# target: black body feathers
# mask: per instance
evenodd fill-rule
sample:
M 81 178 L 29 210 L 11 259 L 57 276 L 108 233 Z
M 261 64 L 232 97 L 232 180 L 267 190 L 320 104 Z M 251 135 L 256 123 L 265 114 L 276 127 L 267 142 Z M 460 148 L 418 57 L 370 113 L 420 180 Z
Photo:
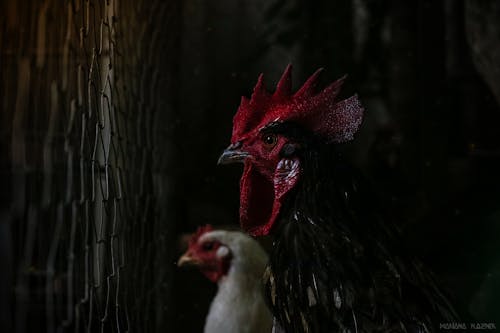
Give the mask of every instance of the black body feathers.
M 264 279 L 268 302 L 277 320 L 285 332 L 438 332 L 439 323 L 458 322 L 457 317 L 452 307 L 437 286 L 433 276 L 418 261 L 404 253 L 398 244 L 400 240 L 398 230 L 382 216 L 378 208 L 376 194 L 369 192 L 370 187 L 354 169 L 343 162 L 332 146 L 322 144 L 304 136 L 292 126 L 291 128 L 277 128 L 276 131 L 289 135 L 296 140 L 301 148 L 297 153 L 301 162 L 301 178 L 295 192 L 290 194 L 280 214 L 278 225 L 273 233 L 274 244 Z

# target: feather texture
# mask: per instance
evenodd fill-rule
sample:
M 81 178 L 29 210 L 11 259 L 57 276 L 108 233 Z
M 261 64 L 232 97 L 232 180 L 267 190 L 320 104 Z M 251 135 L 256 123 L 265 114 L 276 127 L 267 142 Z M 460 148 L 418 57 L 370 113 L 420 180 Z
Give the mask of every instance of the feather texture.
M 264 278 L 268 302 L 279 325 L 286 332 L 436 332 L 440 322 L 456 322 L 458 318 L 453 308 L 438 287 L 432 274 L 399 247 L 399 232 L 396 227 L 385 219 L 378 209 L 375 195 L 369 191 L 369 186 L 355 170 L 342 161 L 331 145 L 322 144 L 311 137 L 297 136 L 302 131 L 289 128 L 276 129 L 279 133 L 294 136 L 294 141 L 301 143 L 300 159 L 302 168 L 301 180 L 295 193 L 291 194 L 285 203 L 274 234 L 274 244 Z
M 228 248 L 232 256 L 230 268 L 226 276 L 218 282 L 218 291 L 212 302 L 206 319 L 204 333 L 262 333 L 271 332 L 272 326 L 272 316 L 264 300 L 262 285 L 262 275 L 268 260 L 267 255 L 256 241 L 243 233 L 217 230 L 202 235 L 202 241 L 218 241 Z

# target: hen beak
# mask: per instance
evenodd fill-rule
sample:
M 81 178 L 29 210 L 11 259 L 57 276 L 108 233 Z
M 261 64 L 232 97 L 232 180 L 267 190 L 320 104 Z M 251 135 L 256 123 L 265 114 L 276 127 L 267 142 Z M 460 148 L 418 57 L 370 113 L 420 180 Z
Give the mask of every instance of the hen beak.
M 199 260 L 198 260 L 192 256 L 191 255 L 189 252 L 186 252 L 185 254 L 181 256 L 177 262 L 178 267 L 189 266 L 195 266 L 199 264 Z
M 249 155 L 248 153 L 243 151 L 239 149 L 241 147 L 241 143 L 236 143 L 238 144 L 232 144 L 224 150 L 220 157 L 219 158 L 217 163 L 218 165 L 234 163 L 240 162 L 244 162 L 244 161 Z

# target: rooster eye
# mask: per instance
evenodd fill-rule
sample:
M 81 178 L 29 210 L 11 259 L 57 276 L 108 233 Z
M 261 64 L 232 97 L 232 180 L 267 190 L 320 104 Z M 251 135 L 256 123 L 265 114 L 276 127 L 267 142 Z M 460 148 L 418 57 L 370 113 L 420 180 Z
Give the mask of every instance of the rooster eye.
M 204 251 L 209 251 L 213 249 L 214 247 L 214 242 L 206 242 L 202 244 L 202 247 Z
M 277 136 L 274 134 L 264 134 L 262 137 L 262 142 L 263 140 L 264 144 L 270 148 L 274 147 L 276 145 L 277 141 Z

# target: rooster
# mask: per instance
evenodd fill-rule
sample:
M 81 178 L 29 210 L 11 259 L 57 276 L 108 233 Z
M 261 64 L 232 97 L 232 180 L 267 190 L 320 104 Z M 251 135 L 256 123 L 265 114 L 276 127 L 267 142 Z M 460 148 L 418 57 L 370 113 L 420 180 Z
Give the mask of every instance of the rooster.
M 271 332 L 272 324 L 272 316 L 265 304 L 262 287 L 262 276 L 268 259 L 267 255 L 256 241 L 243 233 L 218 230 L 214 231 L 210 225 L 199 228 L 189 241 L 188 251 L 178 259 L 178 266 L 196 265 L 207 278 L 218 284 L 218 291 L 212 302 L 206 319 L 204 333 L 262 333 Z
M 243 229 L 253 236 L 273 235 L 273 246 L 264 276 L 267 299 L 276 321 L 275 331 L 294 332 L 426 332 L 437 331 L 440 323 L 457 322 L 456 312 L 438 287 L 432 274 L 415 259 L 403 252 L 399 243 L 400 236 L 396 227 L 384 218 L 373 192 L 358 171 L 343 158 L 338 149 L 340 145 L 353 139 L 361 124 L 364 110 L 356 94 L 344 100 L 337 100 L 345 76 L 321 90 L 317 89 L 319 75 L 323 69 L 317 71 L 293 94 L 291 87 L 291 66 L 289 64 L 272 94 L 264 88 L 263 74 L 259 76 L 251 98 L 242 97 L 240 106 L 233 120 L 233 131 L 230 145 L 219 158 L 219 164 L 244 162 L 244 169 L 240 184 L 240 222 Z

